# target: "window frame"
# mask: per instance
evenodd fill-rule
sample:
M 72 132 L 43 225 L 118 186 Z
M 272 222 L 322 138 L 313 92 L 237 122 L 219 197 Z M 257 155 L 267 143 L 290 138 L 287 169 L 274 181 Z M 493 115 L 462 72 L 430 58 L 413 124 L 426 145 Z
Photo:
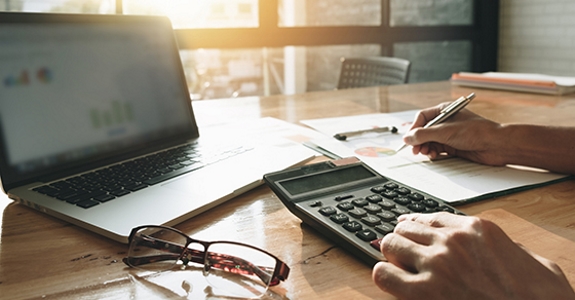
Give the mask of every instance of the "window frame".
M 473 0 L 474 12 L 472 25 L 434 26 L 397 26 L 392 28 L 389 24 L 390 0 L 381 0 L 381 24 L 377 26 L 284 27 L 278 26 L 278 0 L 258 0 L 259 27 L 255 28 L 183 29 L 175 29 L 175 33 L 180 49 L 189 50 L 204 48 L 235 49 L 298 46 L 349 45 L 360 44 L 380 44 L 381 55 L 393 56 L 393 43 L 428 41 L 446 41 L 467 40 L 472 43 L 472 72 L 479 72 L 496 71 L 497 65 L 498 34 L 499 22 L 499 0 Z M 116 0 L 116 13 L 123 13 L 122 0 Z

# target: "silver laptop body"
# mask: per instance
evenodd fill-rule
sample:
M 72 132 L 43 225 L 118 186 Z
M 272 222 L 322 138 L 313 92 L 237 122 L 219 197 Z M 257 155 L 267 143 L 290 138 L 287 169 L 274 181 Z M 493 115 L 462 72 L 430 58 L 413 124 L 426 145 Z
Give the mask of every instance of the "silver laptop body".
M 25 205 L 126 244 L 131 227 L 147 224 L 173 225 L 209 209 L 262 183 L 262 175 L 303 162 L 313 156 L 303 147 L 287 147 L 219 144 L 233 139 L 223 136 L 200 136 L 194 115 L 178 50 L 170 22 L 166 17 L 135 16 L 15 13 L 0 13 L 0 174 L 4 191 L 13 199 Z M 115 175 L 101 184 L 94 180 L 135 166 L 141 167 L 135 179 L 126 175 Z M 158 156 L 180 154 L 167 165 L 152 165 Z M 76 187 L 89 182 L 97 182 L 87 189 Z

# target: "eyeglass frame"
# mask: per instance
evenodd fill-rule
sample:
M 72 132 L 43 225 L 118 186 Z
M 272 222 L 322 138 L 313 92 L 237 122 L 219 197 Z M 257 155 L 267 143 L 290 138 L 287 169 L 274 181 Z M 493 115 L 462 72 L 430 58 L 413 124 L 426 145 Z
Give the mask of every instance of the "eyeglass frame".
M 209 271 L 210 267 L 215 267 L 219 269 L 225 269 L 221 266 L 227 266 L 230 273 L 234 273 L 246 275 L 256 275 L 270 287 L 278 285 L 281 281 L 285 281 L 288 277 L 290 270 L 289 266 L 274 255 L 265 250 L 259 248 L 248 244 L 232 241 L 214 241 L 210 242 L 194 239 L 177 229 L 172 227 L 160 225 L 142 225 L 132 229 L 128 239 L 128 245 L 130 246 L 137 232 L 144 228 L 153 228 L 169 230 L 179 234 L 186 239 L 186 243 L 182 245 L 160 239 L 147 235 L 145 236 L 151 239 L 146 245 L 151 248 L 160 250 L 165 249 L 170 253 L 175 254 L 170 256 L 160 255 L 137 257 L 126 256 L 122 260 L 127 266 L 136 268 L 140 265 L 161 261 L 174 259 L 182 261 L 184 266 L 188 266 L 189 261 L 204 265 L 204 271 Z M 262 267 L 256 266 L 239 257 L 227 255 L 224 257 L 220 254 L 214 256 L 222 258 L 218 260 L 218 264 L 206 265 L 207 254 L 213 252 L 206 252 L 210 245 L 219 243 L 224 243 L 247 247 L 264 253 L 270 256 L 276 260 L 274 272 L 269 279 L 263 277 L 270 277 L 262 271 Z M 204 251 L 188 248 L 191 243 L 198 243 L 204 247 Z M 238 263 L 247 268 L 244 272 L 240 272 L 240 269 L 234 268 Z M 178 253 L 177 259 L 173 256 Z M 231 264 L 225 260 L 231 260 Z

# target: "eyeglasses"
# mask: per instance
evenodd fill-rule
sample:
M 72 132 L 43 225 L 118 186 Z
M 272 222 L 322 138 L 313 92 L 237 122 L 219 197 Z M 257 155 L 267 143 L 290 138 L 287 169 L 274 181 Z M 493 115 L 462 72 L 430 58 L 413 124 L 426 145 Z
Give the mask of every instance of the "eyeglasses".
M 274 286 L 287 279 L 290 269 L 285 263 L 266 251 L 250 245 L 229 241 L 218 241 L 210 242 L 202 241 L 191 238 L 179 230 L 170 227 L 153 225 L 136 227 L 130 232 L 128 256 L 122 261 L 129 266 L 151 271 L 164 271 L 176 268 L 185 269 L 190 262 L 203 264 L 203 274 L 212 288 L 217 290 L 223 296 L 249 298 L 258 298 L 265 294 L 270 286 Z

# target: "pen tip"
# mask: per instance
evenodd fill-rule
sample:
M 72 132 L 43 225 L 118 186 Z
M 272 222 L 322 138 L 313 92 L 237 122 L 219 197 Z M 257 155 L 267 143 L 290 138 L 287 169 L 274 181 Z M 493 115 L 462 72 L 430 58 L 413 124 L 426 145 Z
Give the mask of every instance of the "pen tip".
M 407 147 L 407 144 L 403 144 L 401 147 L 396 150 L 396 153 L 400 152 L 402 150 L 406 147 Z
M 334 138 L 338 139 L 336 140 L 344 141 L 348 138 L 347 137 L 346 135 L 336 134 L 335 133 Z

